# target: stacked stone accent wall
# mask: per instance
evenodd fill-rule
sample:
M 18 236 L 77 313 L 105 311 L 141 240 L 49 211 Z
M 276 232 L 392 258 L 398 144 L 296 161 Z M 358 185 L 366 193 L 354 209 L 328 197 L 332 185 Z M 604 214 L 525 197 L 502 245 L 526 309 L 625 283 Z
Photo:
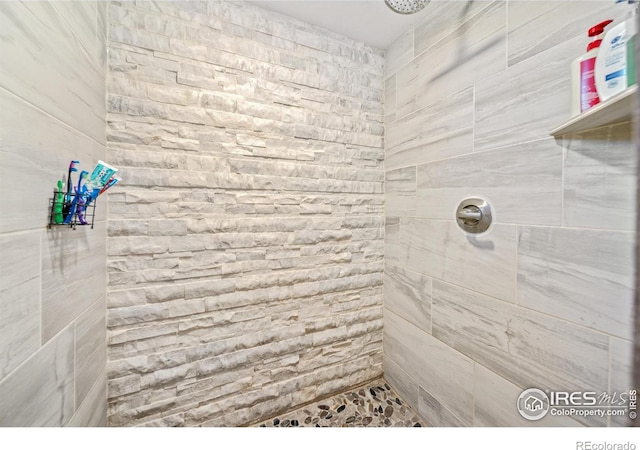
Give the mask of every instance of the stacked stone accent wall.
M 383 52 L 343 37 L 248 4 L 233 2 L 145 2 L 113 2 L 110 8 L 107 141 L 109 161 L 121 168 L 122 184 L 109 198 L 108 255 L 108 412 L 110 425 L 225 426 L 247 425 L 382 375 L 382 306 L 384 209 L 383 186 Z

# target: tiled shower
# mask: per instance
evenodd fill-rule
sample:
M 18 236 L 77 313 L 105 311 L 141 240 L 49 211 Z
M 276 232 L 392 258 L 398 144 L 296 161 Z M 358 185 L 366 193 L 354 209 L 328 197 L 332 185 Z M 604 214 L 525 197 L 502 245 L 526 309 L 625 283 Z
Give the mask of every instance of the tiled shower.
M 524 388 L 621 392 L 631 388 L 636 161 L 630 120 L 574 135 L 550 136 L 548 132 L 569 117 L 569 61 L 585 50 L 586 28 L 606 16 L 623 17 L 608 1 L 431 1 L 425 21 L 409 28 L 391 47 L 383 50 L 243 1 L 0 2 L 1 189 L 4 212 L 0 225 L 3 252 L 0 293 L 0 426 L 248 426 L 381 378 L 430 426 L 626 426 L 626 418 L 547 417 L 537 423 L 523 419 L 515 407 Z M 98 204 L 95 228 L 46 229 L 46 213 L 52 190 L 73 158 L 91 166 L 100 158 L 118 167 L 122 181 Z M 495 211 L 490 231 L 476 237 L 461 231 L 455 221 L 456 206 L 467 197 L 483 197 Z

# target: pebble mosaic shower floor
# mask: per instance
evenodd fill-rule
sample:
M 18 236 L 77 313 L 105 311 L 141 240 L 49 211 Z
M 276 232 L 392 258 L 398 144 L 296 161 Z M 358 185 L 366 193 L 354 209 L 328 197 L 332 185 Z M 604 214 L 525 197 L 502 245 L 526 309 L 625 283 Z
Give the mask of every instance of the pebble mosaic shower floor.
M 417 415 L 395 392 L 384 380 L 380 378 L 364 386 L 334 396 L 273 418 L 255 425 L 261 427 L 422 427 L 422 422 Z

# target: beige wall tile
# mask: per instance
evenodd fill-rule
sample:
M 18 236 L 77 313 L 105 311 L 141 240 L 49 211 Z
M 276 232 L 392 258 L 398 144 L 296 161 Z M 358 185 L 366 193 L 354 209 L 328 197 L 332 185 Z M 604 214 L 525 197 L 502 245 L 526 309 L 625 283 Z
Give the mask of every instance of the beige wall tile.
M 104 74 L 92 55 L 82 48 L 80 42 L 62 19 L 60 15 L 49 2 L 3 2 L 0 6 L 0 27 L 6 35 L 12 37 L 3 44 L 3 64 L 6 69 L 0 77 L 0 85 L 100 143 L 104 141 L 104 99 L 105 95 Z M 80 2 L 69 2 L 67 6 L 77 13 L 85 8 Z M 79 27 L 79 21 L 68 19 Z
M 415 216 L 416 206 L 416 166 L 406 167 L 406 168 L 389 171 L 385 173 L 385 215 L 388 217 L 405 216 Z
M 635 230 L 636 210 L 636 178 L 637 152 L 633 149 L 631 124 L 627 123 L 616 127 L 604 128 L 588 133 L 564 137 L 563 144 L 566 150 L 564 161 L 564 208 L 563 213 L 564 225 L 569 227 L 611 229 L 631 231 Z
M 96 382 L 106 371 L 107 346 L 106 339 L 106 306 L 105 297 L 103 296 L 87 309 L 78 319 L 75 325 L 75 370 L 76 378 L 75 383 L 76 409 L 83 403 Z
M 7 375 L 32 354 L 40 348 L 40 317 L 39 313 L 40 301 L 40 231 L 0 235 L 0 246 L 3 256 L 0 262 L 0 380 Z
M 400 261 L 401 266 L 437 279 L 460 284 L 470 288 L 511 302 L 515 301 L 515 283 L 516 233 L 515 226 L 507 225 L 496 225 L 479 237 L 469 237 L 454 222 L 410 218 L 401 220 L 401 244 L 405 245 L 408 253 L 406 262 Z
M 414 36 L 415 56 L 436 45 L 441 45 L 450 38 L 463 32 L 464 24 L 469 21 L 479 12 L 493 3 L 493 0 L 474 0 L 470 1 L 430 1 L 426 7 L 429 12 L 425 18 L 420 24 L 416 26 Z
M 434 103 L 446 95 L 471 87 L 474 83 L 487 78 L 495 79 L 497 73 L 506 68 L 506 2 L 496 1 L 479 12 L 457 29 L 451 38 L 423 53 L 397 73 L 397 119 L 421 107 Z
M 66 426 L 73 427 L 107 427 L 107 422 L 106 373 L 102 372 L 87 394 L 83 402 L 77 407 L 76 412 Z
M 578 54 L 580 37 L 563 42 L 549 50 L 476 83 L 475 112 L 475 128 L 474 151 L 481 151 L 523 142 L 549 138 L 549 131 L 570 118 L 570 61 Z
M 0 382 L 0 396 L 3 406 L 0 410 L 0 426 L 63 426 L 70 420 L 74 412 L 74 334 L 73 327 L 68 327 L 51 340 L 16 370 Z
M 469 426 L 472 424 L 468 420 L 464 421 L 460 419 L 445 406 L 438 399 L 422 388 L 419 388 L 419 403 L 418 410 L 420 415 L 424 417 L 427 425 L 433 427 L 458 427 Z
M 492 209 L 492 216 L 494 223 L 525 223 L 555 225 L 560 225 L 562 213 L 562 148 L 551 139 L 516 145 L 511 147 L 454 158 L 418 166 L 417 216 L 435 219 L 453 220 L 457 206 L 464 198 L 477 197 L 487 199 Z
M 411 26 L 407 31 L 400 36 L 385 52 L 385 78 L 388 78 L 399 70 L 403 66 L 413 59 L 414 54 L 413 41 L 413 29 Z
M 0 232 L 21 231 L 27 229 L 43 229 L 48 222 L 50 203 L 57 180 L 62 179 L 65 184 L 70 160 L 75 159 L 81 162 L 79 169 L 91 171 L 98 159 L 105 159 L 103 147 L 100 153 L 94 146 L 94 141 L 39 110 L 7 91 L 0 90 L 0 101 L 5 107 L 0 109 L 0 119 L 11 132 L 3 136 L 3 146 L 12 150 L 3 154 L 0 170 L 0 188 L 4 194 L 0 200 L 0 205 L 5 212 L 0 223 Z M 97 209 L 106 211 L 105 205 L 102 199 Z M 75 172 L 73 180 L 76 185 L 79 172 Z M 24 126 L 31 123 L 38 126 Z
M 534 227 L 523 227 L 519 229 L 518 248 L 518 304 L 584 326 L 624 338 L 630 339 L 632 335 L 633 275 L 633 234 L 624 232 Z
M 541 389 L 562 390 L 606 390 L 608 382 L 608 357 L 609 345 L 608 338 L 600 333 L 581 327 L 447 283 L 434 281 L 432 303 L 432 333 L 435 337 L 518 386 L 537 387 Z
M 399 366 L 426 391 L 444 407 L 448 409 L 462 420 L 470 423 L 472 418 L 473 388 L 473 362 L 444 343 L 419 329 L 390 311 L 385 309 L 384 320 L 384 342 L 386 355 Z M 456 373 L 455 377 L 450 375 Z
M 432 280 L 427 276 L 413 272 L 409 270 L 390 265 L 385 266 L 384 295 L 385 301 L 383 306 L 408 321 L 427 333 L 431 333 L 431 288 Z
M 610 370 L 610 385 L 608 390 L 608 394 L 613 396 L 615 392 L 617 400 L 621 399 L 620 394 L 625 393 L 632 389 L 638 389 L 633 384 L 632 376 L 633 370 L 633 343 L 629 341 L 618 339 L 612 337 L 610 342 L 611 350 L 610 359 L 611 357 Z M 629 426 L 631 422 L 629 420 L 628 413 L 623 416 L 615 416 L 610 417 L 610 426 Z
M 387 124 L 385 131 L 386 148 L 385 153 L 385 169 L 390 169 L 443 159 L 473 152 L 473 89 L 469 88 L 446 96 L 437 102 L 416 111 L 407 116 L 402 117 L 397 113 L 395 122 Z
M 42 316 L 43 332 L 42 339 L 44 343 L 71 323 L 77 317 L 97 300 L 103 296 L 106 283 L 106 261 L 105 222 L 97 222 L 93 230 L 88 227 L 79 227 L 75 230 L 64 228 L 56 228 L 42 234 Z
M 508 59 L 509 67 L 547 50 L 551 49 L 560 43 L 574 38 L 579 35 L 582 39 L 581 52 L 576 53 L 575 58 L 583 54 L 590 39 L 586 34 L 589 28 L 606 19 L 614 19 L 617 24 L 619 19 L 623 19 L 627 9 L 623 6 L 613 6 L 611 2 L 605 0 L 578 1 L 510 0 L 508 8 L 508 46 L 509 52 Z M 566 60 L 568 72 L 569 67 Z
M 419 387 L 416 381 L 412 378 L 389 357 L 385 356 L 383 359 L 384 375 L 384 379 L 391 384 L 404 401 L 408 403 L 411 408 L 416 412 L 418 412 L 418 395 Z
M 582 425 L 567 416 L 555 416 L 548 414 L 542 419 L 535 421 L 530 421 L 522 417 L 517 409 L 517 399 L 524 389 L 517 386 L 479 364 L 475 364 L 475 383 L 474 426 L 495 427 L 528 427 L 532 426 L 547 427 L 578 427 Z

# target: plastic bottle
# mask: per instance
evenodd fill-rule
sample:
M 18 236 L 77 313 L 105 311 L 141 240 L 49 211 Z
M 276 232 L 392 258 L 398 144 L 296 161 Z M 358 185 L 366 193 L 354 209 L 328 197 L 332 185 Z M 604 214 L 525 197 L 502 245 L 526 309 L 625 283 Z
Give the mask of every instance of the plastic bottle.
M 632 5 L 625 20 L 608 30 L 604 37 L 596 60 L 595 75 L 597 91 L 601 101 L 605 101 L 624 90 L 635 83 L 635 60 L 636 18 L 635 14 L 636 8 L 633 0 L 625 0 Z M 625 1 L 617 0 L 617 3 Z
M 636 52 L 637 30 L 637 12 L 638 6 L 634 6 L 631 11 L 629 16 L 626 21 L 626 25 L 628 37 L 626 45 L 627 73 L 627 88 L 635 84 L 636 84 Z
M 575 59 L 572 64 L 572 116 L 586 111 L 600 102 L 596 86 L 594 72 L 596 59 L 602 40 L 600 37 L 603 33 L 606 26 L 610 24 L 613 20 L 606 20 L 588 29 L 588 36 L 594 39 L 587 45 L 587 53 Z

